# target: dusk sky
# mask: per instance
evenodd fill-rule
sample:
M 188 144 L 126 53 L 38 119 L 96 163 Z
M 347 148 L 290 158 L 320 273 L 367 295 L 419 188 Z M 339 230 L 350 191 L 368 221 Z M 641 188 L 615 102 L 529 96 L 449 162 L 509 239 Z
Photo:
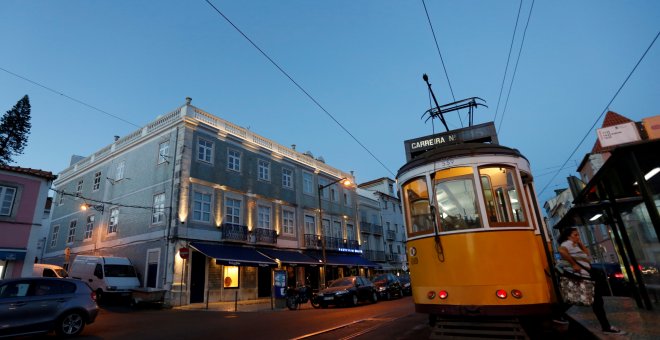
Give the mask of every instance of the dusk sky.
M 595 126 L 601 127 L 603 112 L 647 49 L 652 46 L 608 109 L 636 121 L 660 114 L 660 41 L 651 46 L 660 31 L 660 1 L 566 0 L 523 0 L 506 78 L 502 84 L 520 3 L 516 0 L 416 1 L 226 1 L 214 0 L 162 1 L 57 1 L 5 0 L 0 2 L 0 110 L 4 113 L 27 93 L 32 106 L 32 129 L 26 149 L 13 165 L 46 170 L 57 173 L 69 166 L 71 154 L 86 156 L 112 143 L 114 135 L 126 135 L 184 104 L 187 96 L 199 108 L 286 146 L 296 143 L 298 152 L 310 151 L 341 171 L 354 171 L 359 183 L 382 177 L 394 178 L 405 161 L 404 140 L 444 131 L 440 122 L 426 123 L 420 117 L 430 107 L 429 94 L 421 74 L 428 74 L 440 104 L 475 96 L 484 98 L 488 107 L 475 110 L 475 124 L 496 120 L 500 143 L 520 150 L 530 161 L 535 179 L 541 205 L 552 196 L 554 189 L 566 187 L 566 179 L 596 142 Z M 211 3 L 312 97 L 313 101 L 213 8 Z M 449 114 L 446 119 L 453 129 L 467 124 L 466 112 Z M 443 67 L 424 6 L 428 12 L 444 62 Z M 350 132 L 369 152 L 329 117 L 328 113 Z M 571 153 L 588 133 L 588 137 L 571 158 Z

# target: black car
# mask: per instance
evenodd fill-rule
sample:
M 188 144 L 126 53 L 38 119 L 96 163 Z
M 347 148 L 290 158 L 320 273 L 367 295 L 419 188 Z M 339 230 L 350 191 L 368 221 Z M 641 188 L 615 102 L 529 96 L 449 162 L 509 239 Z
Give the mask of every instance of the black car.
M 341 278 L 334 281 L 326 289 L 319 291 L 317 298 L 321 307 L 325 308 L 329 305 L 344 305 L 353 306 L 363 301 L 368 301 L 374 303 L 379 299 L 373 283 L 366 278 L 361 276 L 350 276 Z
M 398 278 L 394 275 L 390 273 L 376 275 L 372 280 L 381 299 L 390 300 L 395 297 L 403 297 L 403 288 L 401 283 Z
M 625 278 L 625 276 L 621 270 L 621 266 L 617 263 L 591 263 L 592 270 L 603 271 L 607 277 L 608 283 L 608 293 L 611 288 L 611 295 L 616 296 L 631 296 L 628 282 Z
M 410 278 L 409 276 L 400 276 L 399 279 L 402 285 L 402 288 L 404 296 L 408 296 L 412 295 L 412 288 Z

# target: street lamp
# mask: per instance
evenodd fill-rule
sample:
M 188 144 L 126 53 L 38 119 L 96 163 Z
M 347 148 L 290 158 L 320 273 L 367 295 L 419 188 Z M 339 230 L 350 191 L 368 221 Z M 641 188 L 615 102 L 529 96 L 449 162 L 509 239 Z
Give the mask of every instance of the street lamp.
M 323 223 L 322 207 L 321 200 L 321 195 L 323 190 L 328 187 L 336 183 L 341 182 L 344 187 L 348 187 L 352 184 L 350 180 L 346 177 L 344 177 L 333 181 L 325 185 L 319 184 L 318 187 L 318 198 L 319 218 L 322 246 L 322 262 L 321 283 L 322 287 L 320 288 L 325 288 L 326 266 L 327 261 L 326 254 L 326 240 Z
M 97 205 L 85 203 L 84 203 L 82 204 L 81 204 L 80 208 L 82 211 L 86 211 L 88 209 L 92 209 L 101 212 L 102 215 L 104 211 L 104 206 L 101 204 Z

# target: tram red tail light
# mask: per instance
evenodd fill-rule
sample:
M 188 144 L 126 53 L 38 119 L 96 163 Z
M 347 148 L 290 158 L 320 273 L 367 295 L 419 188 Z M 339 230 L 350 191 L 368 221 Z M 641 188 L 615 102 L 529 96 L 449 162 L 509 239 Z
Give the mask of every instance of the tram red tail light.
M 512 291 L 511 289 L 511 294 L 514 298 L 518 299 L 522 298 L 523 295 L 521 291 L 517 289 L 513 289 Z
M 448 292 L 444 290 L 442 290 L 438 292 L 438 297 L 441 299 L 446 299 L 448 296 Z
M 434 299 L 436 295 L 434 291 L 429 291 L 427 294 L 427 298 L 430 300 Z
M 507 294 L 506 290 L 500 289 L 496 291 L 496 295 L 498 298 L 503 299 L 507 298 Z

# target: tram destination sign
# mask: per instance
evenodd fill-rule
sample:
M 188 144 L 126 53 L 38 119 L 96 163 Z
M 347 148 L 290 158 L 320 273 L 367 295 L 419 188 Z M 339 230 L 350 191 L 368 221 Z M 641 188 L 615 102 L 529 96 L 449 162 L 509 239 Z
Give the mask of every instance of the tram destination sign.
M 445 133 L 436 134 L 418 138 L 407 140 L 404 143 L 406 154 L 406 161 L 410 161 L 416 157 L 428 151 L 446 146 L 465 143 L 485 143 L 498 144 L 496 132 L 493 121 L 473 126 L 449 131 Z

